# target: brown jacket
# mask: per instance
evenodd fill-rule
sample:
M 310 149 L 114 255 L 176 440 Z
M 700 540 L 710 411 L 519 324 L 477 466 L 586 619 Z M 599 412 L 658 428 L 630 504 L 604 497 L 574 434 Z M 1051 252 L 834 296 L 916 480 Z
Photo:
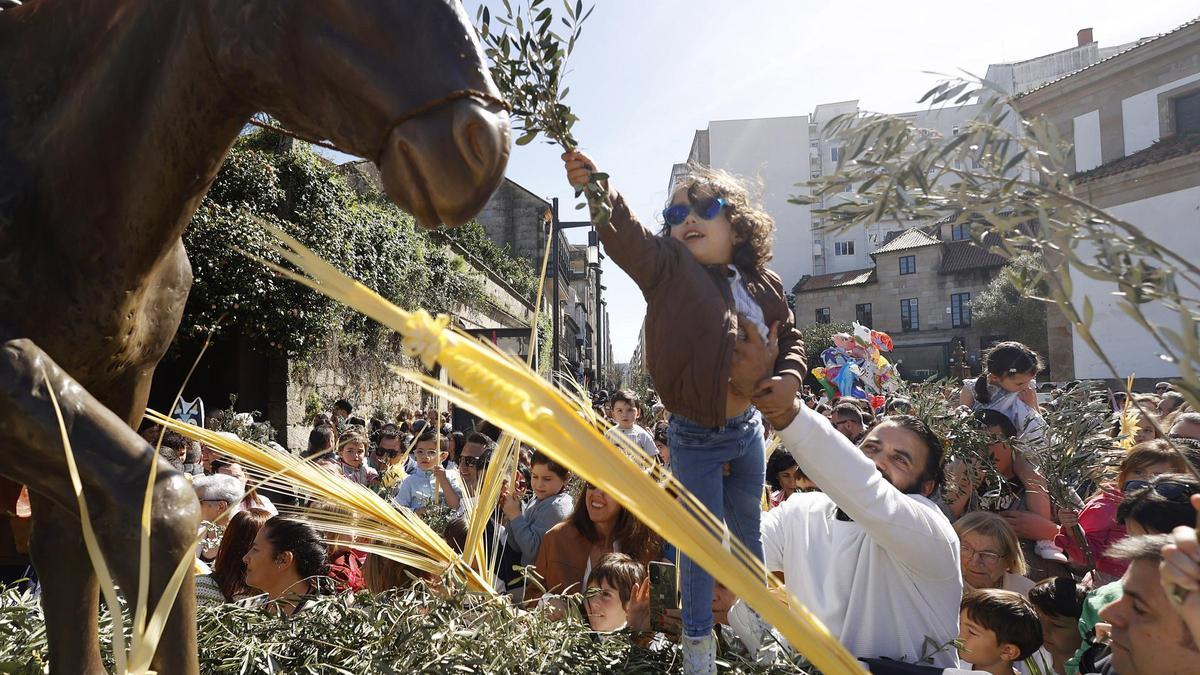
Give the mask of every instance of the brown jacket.
M 705 426 L 723 426 L 730 369 L 737 332 L 737 316 L 725 266 L 700 264 L 679 240 L 653 235 L 636 220 L 622 196 L 614 192 L 611 224 L 598 229 L 607 254 L 636 282 L 648 302 L 645 329 L 647 367 L 666 409 Z M 738 269 L 749 292 L 762 309 L 767 328 L 778 321 L 779 355 L 775 365 L 775 375 L 792 374 L 802 383 L 806 369 L 804 348 L 778 275 L 768 270 Z

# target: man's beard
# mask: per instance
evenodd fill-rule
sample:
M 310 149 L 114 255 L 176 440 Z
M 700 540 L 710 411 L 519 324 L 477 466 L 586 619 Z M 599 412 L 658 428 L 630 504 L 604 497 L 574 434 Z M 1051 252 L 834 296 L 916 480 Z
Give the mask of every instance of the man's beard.
M 887 482 L 904 494 L 913 495 L 925 496 L 921 489 L 921 485 L 924 481 L 920 478 L 915 479 L 911 485 L 900 485 L 895 482 L 890 475 L 881 470 L 880 473 Z

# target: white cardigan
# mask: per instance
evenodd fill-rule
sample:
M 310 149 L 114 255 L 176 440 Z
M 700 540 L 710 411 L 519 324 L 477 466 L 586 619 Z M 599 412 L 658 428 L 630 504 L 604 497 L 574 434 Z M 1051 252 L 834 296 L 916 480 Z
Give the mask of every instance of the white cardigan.
M 762 528 L 767 569 L 785 573 L 787 589 L 816 615 L 854 656 L 894 658 L 914 662 L 930 652 L 926 640 L 941 647 L 957 637 L 962 587 L 958 536 L 938 506 L 924 496 L 903 494 L 884 479 L 874 464 L 823 417 L 802 405 L 798 417 L 778 434 L 803 471 L 823 491 L 797 494 L 763 516 Z M 934 655 L 933 665 L 945 668 L 958 666 L 957 651 L 951 646 Z M 854 522 L 836 520 L 839 506 Z

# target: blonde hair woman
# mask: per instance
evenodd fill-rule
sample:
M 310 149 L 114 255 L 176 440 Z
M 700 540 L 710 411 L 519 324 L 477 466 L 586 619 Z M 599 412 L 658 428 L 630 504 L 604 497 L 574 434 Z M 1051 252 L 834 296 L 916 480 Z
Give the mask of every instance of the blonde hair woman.
M 991 512 L 977 511 L 966 514 L 953 524 L 960 540 L 961 566 L 965 592 L 975 589 L 1000 589 L 1014 591 L 1026 596 L 1035 583 L 1025 577 L 1027 568 L 1017 535 L 1004 518 Z

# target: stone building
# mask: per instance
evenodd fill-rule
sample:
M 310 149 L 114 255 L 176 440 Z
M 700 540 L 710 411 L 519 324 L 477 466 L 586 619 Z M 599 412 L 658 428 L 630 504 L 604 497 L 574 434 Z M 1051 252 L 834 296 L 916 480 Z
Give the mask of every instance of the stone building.
M 1164 34 L 1139 41 L 1128 48 L 1016 96 L 1012 103 L 1026 119 L 1042 116 L 1057 128 L 1060 137 L 1074 142 L 1070 160 L 1076 195 L 1141 229 L 1150 238 L 1191 261 L 1200 260 L 1200 133 L 1200 17 Z M 1126 315 L 1116 300 L 1116 285 L 1073 274 L 1072 299 L 1078 308 L 1089 298 L 1094 311 L 1092 327 L 1121 376 L 1160 379 L 1179 376 L 1179 365 L 1160 358 L 1152 337 Z M 1056 370 L 1057 379 L 1111 378 L 1108 368 L 1053 310 L 1048 315 L 1050 359 L 1066 367 Z M 1151 303 L 1143 309 L 1150 321 L 1181 333 L 1180 317 L 1160 304 Z M 1085 243 L 1079 255 L 1088 255 Z
M 889 233 L 871 256 L 875 266 L 802 278 L 793 288 L 797 324 L 857 322 L 890 334 L 896 346 L 889 359 L 898 363 L 902 376 L 911 379 L 950 375 L 951 360 L 961 343 L 972 366 L 977 368 L 980 352 L 1004 336 L 984 335 L 972 322 L 971 302 L 995 277 L 1006 260 L 970 242 L 968 230 L 943 223 Z

